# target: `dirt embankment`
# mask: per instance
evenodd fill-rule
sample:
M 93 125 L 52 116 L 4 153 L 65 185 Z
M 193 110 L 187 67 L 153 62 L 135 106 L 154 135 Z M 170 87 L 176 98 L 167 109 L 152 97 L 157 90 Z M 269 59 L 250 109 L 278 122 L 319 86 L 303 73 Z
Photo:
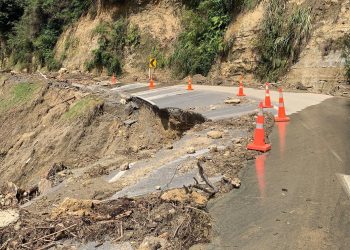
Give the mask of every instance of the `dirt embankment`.
M 118 103 L 118 97 L 112 98 L 100 96 L 90 92 L 78 90 L 74 87 L 60 83 L 48 83 L 34 77 L 30 79 L 22 79 L 18 75 L 4 81 L 1 86 L 0 131 L 0 182 L 10 181 L 27 188 L 37 183 L 55 163 L 62 163 L 70 169 L 89 167 L 98 160 L 105 159 L 105 164 L 102 160 L 103 167 L 119 167 L 123 162 L 149 156 L 161 147 L 177 139 L 180 133 L 189 128 L 182 127 L 180 118 L 163 111 L 158 113 L 146 106 L 139 103 L 124 105 Z
M 42 80 L 36 76 L 20 75 L 2 75 L 0 83 L 0 120 L 1 124 L 0 137 L 1 141 L 0 178 L 1 183 L 13 181 L 0 190 L 0 221 L 10 224 L 4 227 L 0 225 L 0 246 L 6 249 L 19 249 L 73 245 L 94 241 L 98 244 L 105 243 L 107 235 L 116 244 L 123 242 L 139 249 L 150 249 L 141 247 L 151 245 L 163 249 L 187 249 L 194 244 L 208 242 L 211 232 L 211 221 L 205 210 L 207 201 L 216 195 L 227 192 L 240 185 L 240 181 L 236 178 L 249 159 L 253 159 L 257 152 L 246 151 L 246 145 L 251 138 L 254 127 L 255 114 L 220 122 L 205 122 L 202 116 L 176 109 L 160 110 L 139 100 L 119 95 L 109 89 L 95 84 L 83 85 L 84 81 L 95 81 L 90 79 L 81 80 Z M 159 149 L 164 148 L 171 155 L 177 155 L 172 144 L 179 139 L 186 130 L 192 141 L 209 143 L 209 137 L 222 138 L 226 146 L 210 145 L 206 154 L 200 157 L 204 173 L 200 174 L 204 180 L 209 177 L 222 176 L 214 185 L 202 182 L 182 188 L 168 191 L 155 188 L 158 193 L 135 199 L 118 199 L 114 201 L 105 201 L 121 188 L 120 183 L 109 182 L 106 178 L 112 171 L 118 173 L 127 171 L 133 162 L 154 158 Z M 266 115 L 266 127 L 269 134 L 273 125 L 272 115 Z M 239 129 L 243 136 L 232 141 L 230 130 Z M 179 174 L 195 168 L 195 164 L 179 166 Z M 19 205 L 25 205 L 20 210 Z

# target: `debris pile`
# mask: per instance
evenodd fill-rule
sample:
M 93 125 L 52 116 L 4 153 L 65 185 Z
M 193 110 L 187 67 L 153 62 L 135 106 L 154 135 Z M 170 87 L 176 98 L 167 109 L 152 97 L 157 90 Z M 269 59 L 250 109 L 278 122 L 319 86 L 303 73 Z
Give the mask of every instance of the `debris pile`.
M 72 199 L 67 199 L 57 208 L 53 210 L 51 214 L 33 214 L 23 210 L 20 211 L 20 217 L 18 221 L 5 228 L 0 228 L 0 243 L 1 249 L 45 249 L 63 244 L 66 240 L 71 239 L 82 242 L 102 242 L 107 238 L 116 242 L 131 242 L 133 246 L 142 249 L 156 242 L 161 248 L 156 249 L 186 249 L 195 244 L 208 242 L 211 227 L 209 215 L 198 207 L 189 205 L 186 200 L 175 200 L 164 195 L 163 200 L 155 196 L 137 199 L 120 199 L 108 202 L 84 201 Z

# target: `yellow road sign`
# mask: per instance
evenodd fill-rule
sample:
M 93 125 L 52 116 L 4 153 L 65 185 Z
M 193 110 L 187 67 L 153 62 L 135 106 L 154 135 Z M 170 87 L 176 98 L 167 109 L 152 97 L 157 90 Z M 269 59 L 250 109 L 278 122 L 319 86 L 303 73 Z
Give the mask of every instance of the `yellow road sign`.
M 155 58 L 152 58 L 150 59 L 149 68 L 156 68 L 157 66 L 157 62 Z

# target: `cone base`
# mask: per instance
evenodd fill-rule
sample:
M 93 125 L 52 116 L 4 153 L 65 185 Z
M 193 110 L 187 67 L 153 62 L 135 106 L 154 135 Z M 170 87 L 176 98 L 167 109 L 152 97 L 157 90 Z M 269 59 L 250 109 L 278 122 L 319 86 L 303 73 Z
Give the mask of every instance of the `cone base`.
M 248 143 L 247 149 L 250 150 L 254 150 L 263 152 L 267 152 L 267 151 L 271 150 L 271 146 L 270 144 L 260 145 L 256 145 L 253 143 L 249 144 Z
M 290 121 L 290 118 L 288 117 L 283 117 L 281 118 L 277 116 L 275 116 L 275 122 L 286 122 Z
M 247 95 L 244 94 L 237 94 L 237 96 L 241 96 L 242 97 Z
M 189 91 L 195 90 L 191 87 L 187 88 L 188 92 Z
M 263 105 L 263 108 L 274 108 L 274 106 L 270 105 L 272 106 Z

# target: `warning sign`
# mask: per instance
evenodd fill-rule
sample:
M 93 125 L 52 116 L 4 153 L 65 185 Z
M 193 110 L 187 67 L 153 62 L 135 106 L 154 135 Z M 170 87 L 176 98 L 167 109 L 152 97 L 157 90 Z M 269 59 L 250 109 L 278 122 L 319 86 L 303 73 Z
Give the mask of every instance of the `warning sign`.
M 152 58 L 150 59 L 149 68 L 151 68 L 155 69 L 157 66 L 157 62 L 155 58 Z

